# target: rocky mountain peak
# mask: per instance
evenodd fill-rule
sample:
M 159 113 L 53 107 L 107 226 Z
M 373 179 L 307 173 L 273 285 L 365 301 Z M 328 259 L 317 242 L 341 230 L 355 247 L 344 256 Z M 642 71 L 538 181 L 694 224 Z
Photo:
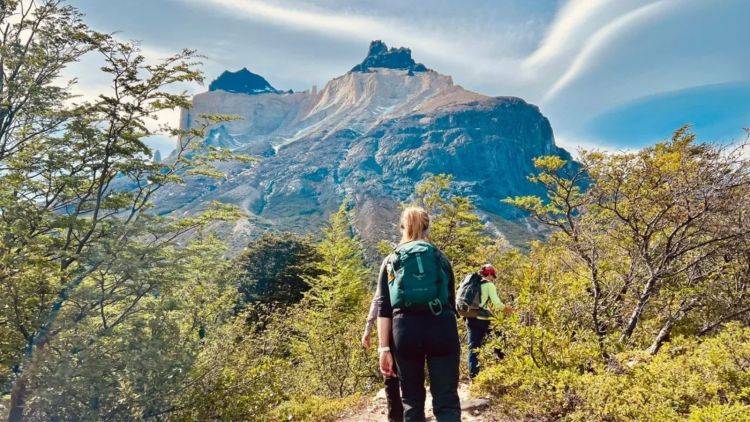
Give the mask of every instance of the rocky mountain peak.
M 245 244 L 258 233 L 269 228 L 302 232 L 324 225 L 328 215 L 348 196 L 357 212 L 354 227 L 368 246 L 395 235 L 391 222 L 398 219 L 399 203 L 409 200 L 415 184 L 430 174 L 452 173 L 455 193 L 471 197 L 488 227 L 504 235 L 519 246 L 533 237 L 535 230 L 517 210 L 501 201 L 507 197 L 544 193 L 527 178 L 536 171 L 532 160 L 541 155 L 557 155 L 569 161 L 571 155 L 555 145 L 551 125 L 536 106 L 514 97 L 492 97 L 473 92 L 453 83 L 452 77 L 428 69 L 413 60 L 409 48 L 390 48 L 381 41 L 371 42 L 366 59 L 348 73 L 327 82 L 323 88 L 280 95 L 244 95 L 277 91 L 264 79 L 246 70 L 226 72 L 211 84 L 211 90 L 194 96 L 191 107 L 181 112 L 181 129 L 196 127 L 205 114 L 239 115 L 240 119 L 210 127 L 205 140 L 206 144 L 264 158 L 252 166 L 239 162 L 225 164 L 226 178 L 218 181 L 199 177 L 192 178 L 184 185 L 162 192 L 157 201 L 159 212 L 190 213 L 213 201 L 235 204 L 248 214 L 248 220 L 226 230 L 237 245 Z M 477 157 L 484 157 L 480 166 Z
M 248 94 L 251 95 L 265 93 L 276 93 L 280 92 L 272 86 L 261 76 L 254 73 L 243 67 L 241 70 L 235 72 L 225 71 L 209 85 L 209 91 L 223 90 L 227 92 Z
M 388 48 L 386 44 L 380 40 L 373 40 L 370 44 L 366 58 L 359 64 L 352 68 L 351 72 L 366 72 L 372 68 L 385 68 L 406 70 L 412 72 L 424 72 L 428 70 L 423 64 L 415 62 L 411 56 L 411 50 L 405 47 L 393 48 Z

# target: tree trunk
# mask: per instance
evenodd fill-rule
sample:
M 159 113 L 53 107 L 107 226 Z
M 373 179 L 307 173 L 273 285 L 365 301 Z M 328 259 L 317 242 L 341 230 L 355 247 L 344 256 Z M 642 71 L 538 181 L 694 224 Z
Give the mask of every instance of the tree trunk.
M 659 332 L 655 338 L 652 344 L 649 348 L 648 351 L 650 355 L 655 355 L 669 336 L 674 325 L 675 321 L 673 318 L 670 318 L 664 325 Z
M 11 392 L 10 405 L 8 422 L 17 422 L 22 421 L 25 408 L 26 400 L 28 393 L 28 375 L 34 372 L 34 360 L 32 359 L 36 354 L 37 358 L 43 352 L 49 339 L 47 331 L 42 331 L 36 338 L 36 344 L 30 348 L 21 367 L 21 372 L 12 387 Z
M 50 314 L 45 322 L 41 326 L 37 334 L 31 339 L 23 362 L 21 366 L 21 372 L 18 378 L 14 383 L 11 392 L 9 422 L 16 422 L 22 420 L 27 394 L 28 396 L 27 375 L 34 372 L 34 356 L 40 356 L 44 351 L 46 345 L 50 339 L 50 337 L 54 337 L 55 333 L 48 330 L 55 324 L 58 315 L 63 305 L 68 298 L 71 291 L 77 287 L 87 275 L 91 273 L 98 265 L 94 265 L 81 275 L 77 277 L 60 292 L 58 298 L 53 305 Z M 67 280 L 64 277 L 61 281 L 64 286 Z
M 646 284 L 639 298 L 638 302 L 631 315 L 626 326 L 621 335 L 619 340 L 622 344 L 629 339 L 634 331 L 649 299 L 656 283 L 656 278 L 651 278 Z
M 599 319 L 599 312 L 601 296 L 601 289 L 599 284 L 597 271 L 593 268 L 592 273 L 593 301 L 592 318 L 595 332 L 597 336 L 601 356 L 606 358 L 608 355 L 605 345 L 606 329 L 603 322 Z
M 22 373 L 20 377 L 14 382 L 11 392 L 10 406 L 9 410 L 8 419 L 9 422 L 19 422 L 23 420 L 23 415 L 27 392 L 27 381 L 25 375 Z
M 676 322 L 680 321 L 687 313 L 697 305 L 699 299 L 693 298 L 687 303 L 683 300 L 680 307 L 674 315 L 670 316 L 654 339 L 652 344 L 647 351 L 652 355 L 655 355 L 668 338 Z

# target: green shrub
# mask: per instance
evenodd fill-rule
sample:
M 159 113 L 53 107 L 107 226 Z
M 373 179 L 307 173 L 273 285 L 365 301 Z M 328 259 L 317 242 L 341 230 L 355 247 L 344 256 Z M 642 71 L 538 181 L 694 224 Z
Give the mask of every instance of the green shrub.
M 476 391 L 494 396 L 503 409 L 512 409 L 522 418 L 541 420 L 647 420 L 675 420 L 689 418 L 693 420 L 750 420 L 748 413 L 750 402 L 750 329 L 736 324 L 729 326 L 717 336 L 703 340 L 678 338 L 666 345 L 662 352 L 654 356 L 644 352 L 623 352 L 606 361 L 602 359 L 589 367 L 570 365 L 544 365 L 519 351 L 483 371 L 473 386 Z M 561 354 L 572 353 L 561 350 Z
M 290 400 L 283 403 L 271 412 L 270 416 L 270 420 L 304 421 L 335 421 L 339 415 L 346 410 L 355 407 L 362 397 L 358 394 L 345 397 L 332 399 L 327 397 L 313 396 L 301 397 Z
M 711 405 L 694 409 L 690 414 L 688 420 L 692 422 L 744 422 L 750 419 L 750 406 L 735 403 L 730 405 L 722 404 Z

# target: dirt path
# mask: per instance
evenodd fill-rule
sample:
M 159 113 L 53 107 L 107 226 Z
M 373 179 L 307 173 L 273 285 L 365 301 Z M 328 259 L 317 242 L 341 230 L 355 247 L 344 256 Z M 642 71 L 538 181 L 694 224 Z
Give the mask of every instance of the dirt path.
M 345 415 L 339 420 L 343 422 L 387 422 L 386 409 L 386 402 L 384 390 L 381 389 L 377 395 L 359 409 L 351 414 Z M 485 414 L 489 405 L 489 401 L 485 399 L 470 398 L 468 385 L 462 383 L 459 387 L 459 396 L 461 400 L 462 408 L 462 421 L 469 422 L 489 422 L 498 420 Z M 427 420 L 431 422 L 435 420 L 432 413 L 432 399 L 428 389 L 425 403 Z

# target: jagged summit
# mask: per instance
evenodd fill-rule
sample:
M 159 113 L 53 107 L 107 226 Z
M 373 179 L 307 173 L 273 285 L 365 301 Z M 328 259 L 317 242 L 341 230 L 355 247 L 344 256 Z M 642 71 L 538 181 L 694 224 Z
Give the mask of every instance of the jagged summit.
M 412 72 L 424 72 L 428 70 L 423 64 L 415 62 L 411 56 L 411 50 L 405 47 L 395 48 L 388 48 L 386 44 L 380 40 L 371 41 L 367 56 L 362 62 L 351 69 L 351 72 L 365 72 L 372 68 L 379 68 L 400 69 Z
M 280 92 L 270 85 L 262 76 L 252 73 L 247 68 L 243 68 L 236 72 L 225 71 L 209 85 L 209 91 L 221 90 L 229 92 L 249 94 L 274 93 Z
M 256 234 L 265 229 L 303 231 L 325 224 L 328 215 L 339 207 L 344 198 L 352 198 L 357 217 L 354 223 L 358 234 L 370 246 L 394 234 L 391 222 L 398 219 L 399 203 L 409 200 L 415 185 L 428 174 L 452 173 L 457 191 L 472 198 L 487 225 L 522 245 L 535 230 L 516 209 L 502 202 L 503 198 L 544 193 L 526 177 L 534 173 L 533 158 L 543 155 L 558 155 L 569 161 L 570 155 L 555 145 L 551 126 L 537 107 L 517 98 L 486 96 L 454 84 L 452 78 L 414 62 L 407 48 L 389 48 L 380 41 L 373 41 L 366 59 L 352 70 L 325 83 L 324 87 L 291 93 L 278 92 L 260 77 L 251 85 L 248 70 L 226 73 L 211 85 L 211 91 L 194 95 L 190 108 L 182 110 L 180 127 L 185 130 L 197 127 L 205 120 L 200 116 L 218 114 L 239 116 L 237 120 L 218 123 L 207 130 L 206 145 L 264 158 L 251 166 L 243 162 L 221 163 L 228 176 L 218 181 L 200 177 L 193 178 L 185 185 L 162 191 L 156 201 L 160 213 L 191 213 L 215 200 L 236 205 L 249 216 L 226 233 L 237 245 L 246 244 Z M 273 91 L 279 94 L 249 95 L 244 94 Z M 477 157 L 482 157 L 481 171 L 477 171 Z

